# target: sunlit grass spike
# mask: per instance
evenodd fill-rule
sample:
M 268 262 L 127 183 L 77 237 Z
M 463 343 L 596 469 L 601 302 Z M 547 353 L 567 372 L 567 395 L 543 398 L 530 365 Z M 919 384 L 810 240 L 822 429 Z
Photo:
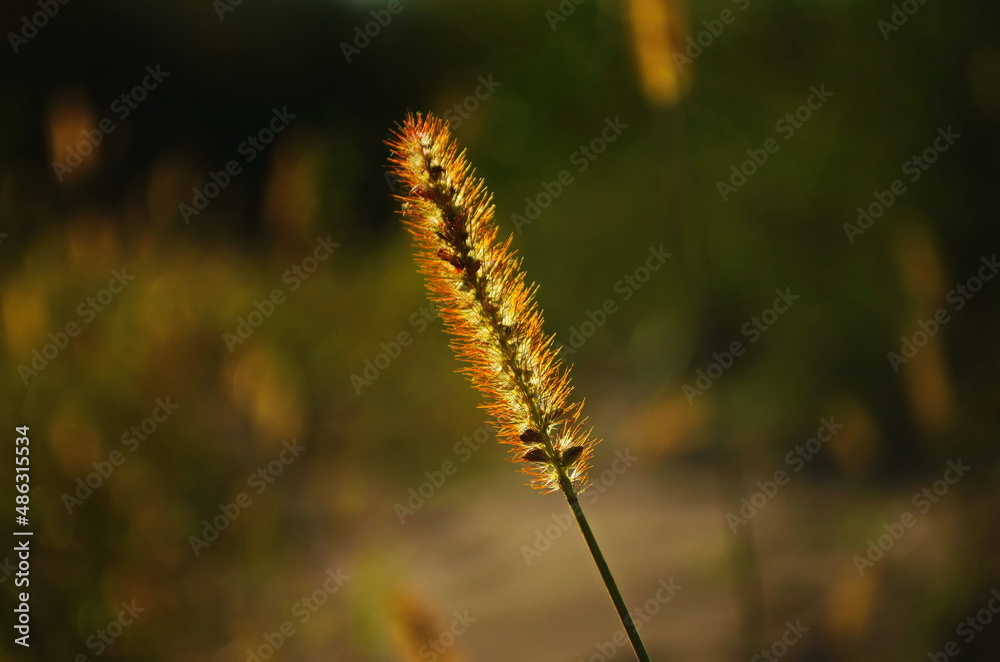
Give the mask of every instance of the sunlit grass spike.
M 432 298 L 437 301 L 457 355 L 469 365 L 464 371 L 488 400 L 484 406 L 497 421 L 500 440 L 512 446 L 512 460 L 523 463 L 523 471 L 533 477 L 532 486 L 548 491 L 558 490 L 561 473 L 578 487 L 585 481 L 588 462 L 595 440 L 590 437 L 579 403 L 567 402 L 572 390 L 567 369 L 561 363 L 551 337 L 543 333 L 543 318 L 533 298 L 534 288 L 527 286 L 509 239 L 499 243 L 489 194 L 451 138 L 445 122 L 431 116 L 409 115 L 390 142 L 394 174 L 403 182 L 402 209 L 406 224 L 415 239 L 417 263 L 425 276 Z M 575 461 L 561 467 L 557 460 L 573 448 Z M 542 455 L 534 452 L 539 445 L 545 450 Z
M 569 504 L 640 662 L 648 662 L 649 658 L 580 505 L 576 487 L 583 486 L 594 444 L 582 413 L 582 402 L 569 402 L 572 389 L 567 368 L 562 365 L 552 337 L 543 332 L 543 317 L 534 300 L 535 286 L 526 286 L 520 261 L 511 248 L 512 237 L 498 242 L 490 195 L 451 136 L 445 122 L 431 115 L 409 114 L 390 140 L 392 173 L 403 183 L 403 193 L 396 196 L 401 202 L 404 222 L 414 238 L 417 264 L 450 334 L 454 351 L 468 366 L 462 370 L 486 397 L 484 406 L 497 422 L 499 440 L 511 446 L 512 457 L 532 479 L 531 486 L 547 491 L 561 490 Z

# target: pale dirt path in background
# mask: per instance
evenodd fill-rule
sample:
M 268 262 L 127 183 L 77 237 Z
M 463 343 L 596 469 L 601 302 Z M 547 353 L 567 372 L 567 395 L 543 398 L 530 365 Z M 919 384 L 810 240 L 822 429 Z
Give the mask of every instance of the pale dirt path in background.
M 562 533 L 553 515 L 567 521 L 568 509 L 560 494 L 543 495 L 500 476 L 461 481 L 456 476 L 401 526 L 394 516 L 375 534 L 392 549 L 414 584 L 444 616 L 459 609 L 478 619 L 457 643 L 473 662 L 575 662 L 598 654 L 600 642 L 606 650 L 620 624 L 575 523 Z M 594 502 L 583 505 L 630 608 L 635 609 L 654 597 L 663 579 L 683 587 L 643 628 L 642 635 L 653 659 L 710 662 L 740 659 L 738 613 L 732 587 L 728 546 L 733 537 L 717 498 L 714 474 L 703 468 L 657 476 L 630 470 Z M 832 626 L 829 606 L 834 586 L 844 584 L 863 597 L 854 584 L 878 581 L 879 571 L 862 580 L 850 558 L 865 551 L 867 538 L 883 532 L 878 527 L 908 509 L 911 492 L 902 489 L 898 495 L 870 495 L 866 506 L 855 492 L 809 484 L 804 478 L 783 488 L 753 519 L 767 604 L 770 635 L 780 636 L 786 620 L 798 618 L 811 629 L 784 659 L 793 660 L 824 641 L 825 633 L 855 634 L 836 617 Z M 921 555 L 935 553 L 934 531 L 944 509 L 926 515 L 888 554 L 895 564 L 922 564 Z M 540 529 L 555 534 L 550 547 L 528 565 L 521 546 L 534 547 Z M 839 523 L 850 512 L 872 513 L 859 534 Z M 627 646 L 606 659 L 634 660 Z

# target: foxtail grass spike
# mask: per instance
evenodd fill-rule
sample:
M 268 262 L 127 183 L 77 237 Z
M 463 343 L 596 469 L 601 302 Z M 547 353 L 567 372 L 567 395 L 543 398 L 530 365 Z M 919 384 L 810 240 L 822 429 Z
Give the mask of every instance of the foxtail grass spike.
M 568 368 L 562 365 L 552 337 L 543 331 L 543 317 L 535 301 L 536 286 L 526 285 L 520 261 L 511 247 L 512 237 L 498 241 L 491 197 L 452 138 L 445 122 L 431 115 L 409 114 L 388 142 L 392 152 L 389 166 L 402 185 L 401 202 L 404 222 L 415 240 L 415 259 L 450 334 L 454 351 L 468 365 L 463 369 L 475 387 L 486 395 L 484 407 L 496 420 L 499 440 L 511 446 L 511 457 L 531 479 L 531 486 L 547 492 L 561 490 L 573 513 L 639 661 L 650 660 L 579 502 L 578 488 L 585 488 L 587 472 L 595 443 L 582 412 L 583 401 L 570 401 L 571 387 Z
M 552 338 L 543 332 L 543 317 L 534 300 L 535 286 L 526 285 L 519 260 L 510 245 L 512 240 L 498 241 L 490 196 L 450 136 L 446 123 L 432 116 L 410 115 L 389 143 L 393 153 L 391 166 L 404 187 L 400 198 L 404 220 L 416 243 L 416 260 L 452 337 L 455 353 L 469 365 L 463 371 L 487 398 L 484 408 L 497 420 L 499 440 L 512 446 L 511 455 L 532 478 L 531 485 L 548 492 L 559 488 L 561 479 L 567 479 L 577 487 L 583 487 L 594 443 L 581 412 L 582 402 L 569 403 L 571 389 L 568 369 L 562 365 Z

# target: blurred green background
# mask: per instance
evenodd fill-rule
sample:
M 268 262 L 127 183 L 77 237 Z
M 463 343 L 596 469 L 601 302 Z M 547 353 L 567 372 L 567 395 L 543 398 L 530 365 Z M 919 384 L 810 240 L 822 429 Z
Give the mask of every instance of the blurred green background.
M 494 196 L 501 235 L 511 232 L 542 306 L 600 438 L 585 506 L 630 605 L 646 615 L 642 633 L 655 660 L 738 660 L 764 649 L 787 660 L 998 660 L 1000 626 L 987 606 L 1000 583 L 997 460 L 999 285 L 988 265 L 997 251 L 998 121 L 1000 117 L 1000 8 L 990 3 L 729 0 L 292 2 L 33 3 L 16 0 L 0 10 L 7 46 L 0 65 L 0 244 L 5 472 L 0 498 L 14 509 L 14 426 L 31 426 L 31 649 L 14 645 L 14 537 L 0 561 L 4 660 L 629 660 L 632 653 L 613 642 L 619 623 L 560 496 L 532 493 L 498 446 L 426 300 L 385 170 L 388 131 L 411 109 L 445 116 Z M 839 426 L 832 440 L 795 455 L 831 419 Z M 940 481 L 958 458 L 970 468 L 953 485 Z M 669 580 L 682 588 L 666 603 L 655 596 Z M 799 298 L 775 310 L 776 289 Z M 876 217 L 857 234 L 860 206 Z M 778 644 L 796 622 L 809 631 Z

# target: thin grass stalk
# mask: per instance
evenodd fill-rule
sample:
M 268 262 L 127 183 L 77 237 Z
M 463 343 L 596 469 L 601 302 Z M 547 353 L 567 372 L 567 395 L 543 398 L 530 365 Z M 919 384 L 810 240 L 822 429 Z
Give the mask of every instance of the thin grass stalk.
M 511 446 L 511 459 L 531 478 L 530 485 L 545 492 L 561 491 L 569 504 L 637 656 L 643 662 L 649 658 L 579 502 L 578 491 L 586 488 L 589 463 L 597 440 L 593 438 L 582 413 L 583 401 L 571 402 L 570 372 L 561 362 L 552 335 L 544 334 L 542 314 L 535 302 L 536 285 L 526 285 L 520 262 L 511 246 L 512 237 L 498 242 L 492 199 L 451 136 L 446 123 L 431 115 L 409 114 L 388 142 L 392 152 L 389 166 L 402 184 L 402 217 L 415 242 L 415 260 L 450 335 L 454 353 L 468 365 L 462 370 L 487 398 L 483 406 L 493 417 L 500 441 Z
M 625 604 L 624 599 L 619 589 L 587 520 L 571 483 L 564 490 L 564 494 L 567 500 L 602 578 L 638 660 L 642 662 L 649 662 L 648 654 Z

